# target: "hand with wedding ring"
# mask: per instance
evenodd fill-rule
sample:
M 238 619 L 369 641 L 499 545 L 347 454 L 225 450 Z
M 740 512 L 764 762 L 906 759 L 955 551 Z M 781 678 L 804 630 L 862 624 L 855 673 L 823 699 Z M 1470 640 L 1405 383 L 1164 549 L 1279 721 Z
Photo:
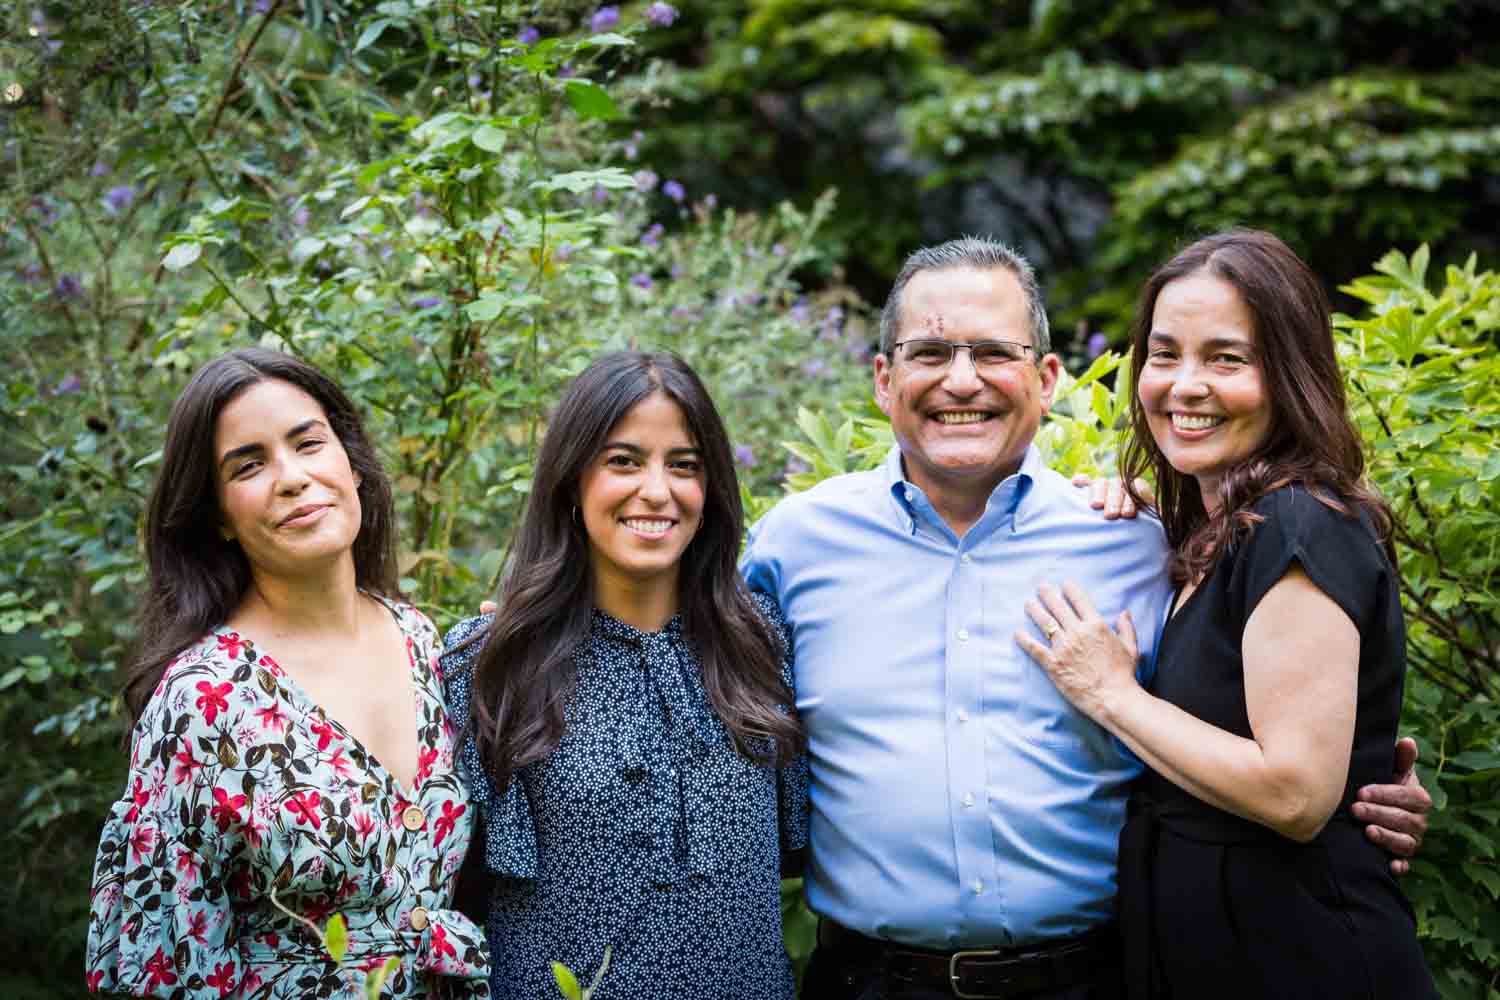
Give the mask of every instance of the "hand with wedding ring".
M 1037 598 L 1026 602 L 1026 612 L 1047 639 L 1045 644 L 1023 630 L 1016 633 L 1016 641 L 1047 673 L 1060 692 L 1074 706 L 1097 722 L 1102 722 L 1114 693 L 1136 685 L 1137 636 L 1128 611 L 1122 612 L 1113 628 L 1100 616 L 1086 593 L 1077 584 L 1067 583 L 1061 588 L 1045 583 L 1038 588 Z

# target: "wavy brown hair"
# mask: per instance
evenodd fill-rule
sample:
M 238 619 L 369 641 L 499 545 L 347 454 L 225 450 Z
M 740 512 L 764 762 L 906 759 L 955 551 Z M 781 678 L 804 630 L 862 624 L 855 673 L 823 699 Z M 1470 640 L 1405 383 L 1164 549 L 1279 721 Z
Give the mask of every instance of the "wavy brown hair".
M 1121 455 L 1121 473 L 1137 503 L 1147 505 L 1132 483 L 1149 471 L 1156 481 L 1155 504 L 1173 552 L 1169 572 L 1176 585 L 1201 578 L 1213 566 L 1226 545 L 1250 532 L 1259 518 L 1249 508 L 1266 494 L 1289 485 L 1301 485 L 1328 507 L 1350 516 L 1367 515 L 1394 568 L 1397 563 L 1391 541 L 1391 509 L 1365 479 L 1362 442 L 1347 413 L 1344 383 L 1336 356 L 1326 295 L 1316 276 L 1284 242 L 1268 232 L 1234 228 L 1192 242 L 1154 272 L 1142 290 L 1132 331 L 1132 385 L 1138 386 L 1146 359 L 1157 297 L 1170 282 L 1203 272 L 1233 285 L 1253 318 L 1256 352 L 1271 409 L 1270 427 L 1263 442 L 1245 461 L 1222 476 L 1217 514 L 1209 516 L 1197 480 L 1172 468 L 1152 436 L 1138 392 L 1130 400 L 1131 437 Z
M 360 480 L 361 524 L 352 550 L 359 588 L 388 597 L 397 594 L 394 515 L 391 486 L 354 405 L 340 387 L 316 369 L 291 355 L 261 348 L 245 348 L 221 356 L 200 367 L 175 401 L 168 420 L 161 462 L 147 507 L 143 541 L 149 575 L 138 618 L 138 641 L 126 666 L 124 699 L 133 722 L 138 719 L 170 662 L 214 627 L 222 624 L 241 603 L 251 581 L 251 567 L 238 543 L 224 540 L 219 533 L 223 520 L 218 500 L 215 445 L 217 420 L 223 408 L 256 383 L 280 380 L 303 390 L 320 404 Z
M 497 597 L 499 610 L 483 635 L 475 666 L 473 720 L 478 748 L 498 788 L 505 789 L 517 770 L 548 755 L 562 738 L 566 704 L 577 680 L 573 657 L 587 639 L 594 602 L 587 535 L 573 514 L 583 473 L 607 441 L 609 433 L 633 406 L 657 392 L 679 405 L 702 459 L 706 483 L 701 526 L 681 556 L 679 606 L 684 633 L 697 655 L 707 696 L 741 755 L 768 763 L 787 761 L 804 743 L 800 721 L 781 707 L 792 704 L 792 694 L 781 678 L 782 648 L 757 611 L 735 563 L 744 529 L 744 516 L 728 436 L 708 392 L 691 369 L 673 354 L 627 351 L 601 356 L 573 380 L 558 404 L 538 453 L 534 479 L 507 575 Z

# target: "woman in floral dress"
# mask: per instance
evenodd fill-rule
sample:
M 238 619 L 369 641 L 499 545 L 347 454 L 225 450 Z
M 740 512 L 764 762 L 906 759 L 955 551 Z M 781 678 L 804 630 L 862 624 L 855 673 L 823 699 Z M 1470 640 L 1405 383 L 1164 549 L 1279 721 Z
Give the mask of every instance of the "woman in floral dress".
M 328 378 L 288 355 L 251 348 L 226 355 L 201 368 L 174 405 L 145 529 L 149 579 L 125 701 L 135 721 L 127 789 L 106 820 L 93 881 L 86 973 L 92 991 L 169 998 L 358 998 L 365 977 L 395 958 L 383 996 L 487 998 L 487 953 L 478 927 L 447 906 L 470 836 L 473 811 L 453 766 L 455 732 L 443 706 L 434 627 L 419 612 L 395 599 L 391 489 L 350 400 Z M 317 934 L 336 913 L 346 922 L 347 944 L 341 964 L 333 960 Z
M 795 983 L 782 939 L 779 883 L 784 860 L 806 845 L 807 778 L 800 725 L 793 712 L 787 640 L 773 605 L 752 600 L 735 567 L 744 521 L 728 438 L 707 392 L 688 367 L 672 355 L 624 352 L 600 358 L 574 380 L 552 416 L 497 614 L 460 623 L 450 634 L 444 663 L 455 717 L 473 722 L 459 758 L 484 821 L 486 864 L 497 875 L 488 924 L 496 998 L 535 1000 L 553 995 L 551 960 L 562 961 L 586 983 L 603 971 L 596 1000 L 791 1000 Z

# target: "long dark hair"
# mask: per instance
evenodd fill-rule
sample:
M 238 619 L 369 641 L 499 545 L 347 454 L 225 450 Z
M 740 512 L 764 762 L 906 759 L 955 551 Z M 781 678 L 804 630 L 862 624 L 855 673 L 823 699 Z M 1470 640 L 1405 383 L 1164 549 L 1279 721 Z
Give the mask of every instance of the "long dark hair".
M 221 356 L 200 367 L 174 403 L 168 422 L 160 468 L 148 503 L 144 534 L 148 581 L 138 620 L 138 644 L 128 664 L 124 695 L 132 720 L 138 719 L 168 665 L 180 653 L 226 619 L 240 604 L 251 581 L 251 568 L 240 546 L 219 536 L 222 520 L 216 485 L 215 433 L 221 410 L 250 387 L 268 379 L 289 383 L 313 397 L 320 405 L 360 479 L 361 525 L 352 550 L 358 587 L 388 597 L 396 594 L 394 509 L 391 486 L 353 403 L 333 381 L 311 366 L 290 355 L 262 348 L 245 348 Z
M 1146 359 L 1156 300 L 1167 283 L 1202 271 L 1233 285 L 1253 317 L 1257 355 L 1271 409 L 1270 429 L 1256 452 L 1222 478 L 1218 512 L 1210 517 L 1196 479 L 1173 469 L 1153 438 L 1138 393 L 1130 400 L 1132 435 L 1121 456 L 1121 473 L 1127 485 L 1150 470 L 1156 481 L 1155 504 L 1173 552 L 1169 573 L 1176 584 L 1198 579 L 1211 568 L 1226 545 L 1251 530 L 1259 519 L 1249 508 L 1262 496 L 1290 484 L 1300 484 L 1327 506 L 1346 514 L 1366 513 L 1394 568 L 1396 561 L 1390 538 L 1392 520 L 1388 505 L 1365 480 L 1362 442 L 1348 415 L 1343 378 L 1337 361 L 1326 294 L 1316 276 L 1282 240 L 1264 231 L 1233 228 L 1192 242 L 1158 269 L 1143 287 L 1132 331 L 1132 384 L 1138 386 Z
M 703 463 L 706 483 L 702 524 L 680 559 L 679 607 L 685 635 L 697 654 L 707 696 L 740 753 L 752 759 L 784 761 L 800 747 L 803 735 L 797 718 L 779 709 L 793 700 L 781 678 L 779 642 L 770 635 L 736 569 L 744 518 L 727 432 L 707 391 L 692 369 L 673 354 L 629 351 L 601 356 L 573 380 L 558 404 L 536 459 L 536 471 L 509 571 L 498 598 L 499 610 L 486 632 L 475 666 L 474 722 L 479 750 L 499 788 L 504 789 L 518 769 L 551 753 L 562 737 L 566 704 L 577 680 L 573 657 L 588 636 L 594 600 L 586 531 L 573 515 L 582 475 L 599 453 L 613 427 L 634 405 L 657 392 L 680 406 Z

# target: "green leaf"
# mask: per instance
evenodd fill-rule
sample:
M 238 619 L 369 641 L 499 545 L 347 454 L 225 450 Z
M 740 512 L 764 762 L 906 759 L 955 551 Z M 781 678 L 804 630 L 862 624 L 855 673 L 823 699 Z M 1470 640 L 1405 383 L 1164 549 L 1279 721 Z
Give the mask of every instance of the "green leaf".
M 380 18 L 368 25 L 360 35 L 354 47 L 354 52 L 357 53 L 377 41 L 386 28 L 392 25 L 392 20 L 388 18 Z
M 378 1000 L 385 981 L 400 965 L 400 959 L 396 957 L 389 957 L 382 966 L 369 974 L 365 982 L 365 992 L 367 1000 Z
M 553 961 L 551 967 L 555 982 L 563 996 L 569 1000 L 582 1000 L 582 990 L 575 975 L 565 966 L 559 962 Z
M 25 676 L 27 672 L 25 668 L 21 667 L 15 667 L 0 676 L 0 690 L 4 690 L 14 685 Z
M 476 147 L 491 153 L 500 153 L 504 148 L 508 138 L 506 132 L 492 125 L 485 124 L 472 133 L 471 140 Z
M 202 252 L 202 244 L 195 242 L 187 242 L 178 244 L 170 249 L 161 262 L 163 267 L 167 270 L 174 273 L 179 272 L 191 265 L 198 260 Z
M 90 592 L 91 595 L 97 595 L 113 587 L 119 578 L 117 573 L 109 573 L 100 577 L 92 586 Z
M 586 119 L 612 120 L 619 117 L 619 112 L 607 91 L 590 81 L 569 78 L 566 82 L 566 96 L 574 111 Z
M 504 309 L 505 301 L 503 297 L 495 295 L 485 294 L 478 299 L 467 304 L 464 309 L 469 319 L 475 322 L 487 322 L 497 318 Z
M 324 943 L 329 954 L 336 963 L 342 963 L 348 947 L 348 930 L 342 914 L 335 914 L 330 919 L 325 927 L 324 934 Z

